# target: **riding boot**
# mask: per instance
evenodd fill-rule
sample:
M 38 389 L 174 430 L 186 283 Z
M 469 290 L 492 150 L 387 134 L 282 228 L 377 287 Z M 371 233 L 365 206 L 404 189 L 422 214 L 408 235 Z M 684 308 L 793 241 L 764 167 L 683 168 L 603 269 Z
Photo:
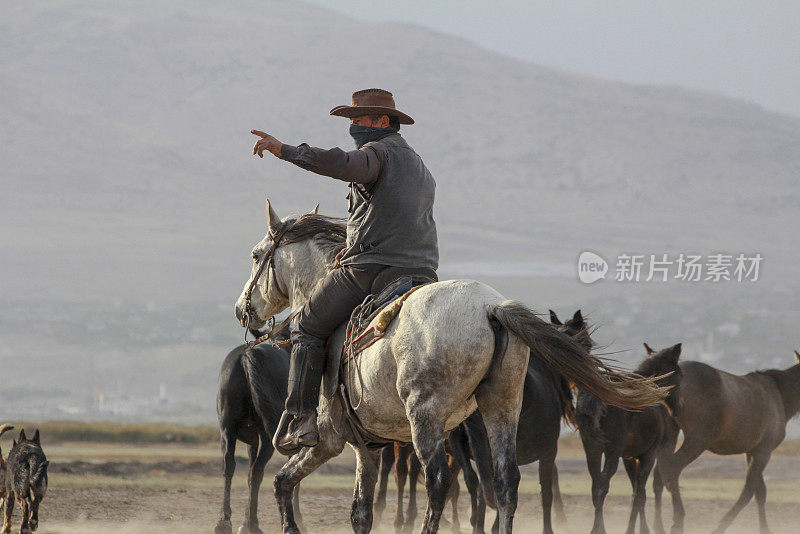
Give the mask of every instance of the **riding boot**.
M 287 429 L 285 436 L 278 436 L 276 447 L 285 451 L 297 450 L 301 447 L 311 447 L 317 444 L 319 437 L 316 408 L 319 402 L 320 387 L 327 354 L 324 346 L 305 344 L 295 344 L 292 348 L 290 363 L 288 386 L 288 394 L 285 406 L 286 415 L 294 416 Z

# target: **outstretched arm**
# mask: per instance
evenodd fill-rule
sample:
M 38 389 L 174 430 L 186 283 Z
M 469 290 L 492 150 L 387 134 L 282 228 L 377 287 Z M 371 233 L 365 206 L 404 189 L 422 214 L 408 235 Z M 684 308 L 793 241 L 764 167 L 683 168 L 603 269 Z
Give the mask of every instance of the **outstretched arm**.
M 373 181 L 377 178 L 386 155 L 380 146 L 368 145 L 358 150 L 344 151 L 340 148 L 324 149 L 312 147 L 304 143 L 296 147 L 282 143 L 272 136 L 261 131 L 254 130 L 250 132 L 262 138 L 255 143 L 253 153 L 262 157 L 265 150 L 280 158 L 295 164 L 304 169 L 322 175 L 345 181 L 365 184 Z

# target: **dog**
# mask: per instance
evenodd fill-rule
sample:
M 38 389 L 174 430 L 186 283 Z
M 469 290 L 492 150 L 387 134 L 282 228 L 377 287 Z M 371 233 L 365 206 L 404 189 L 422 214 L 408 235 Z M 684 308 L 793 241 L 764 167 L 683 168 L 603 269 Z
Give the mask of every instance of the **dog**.
M 6 472 L 6 463 L 5 459 L 2 454 L 2 448 L 0 445 L 0 509 L 4 505 L 6 496 L 5 484 Z M 9 424 L 4 424 L 0 426 L 0 438 L 6 432 L 14 428 L 15 427 Z
M 38 508 L 46 493 L 48 481 L 47 474 L 48 462 L 41 446 L 39 430 L 37 429 L 31 439 L 27 439 L 23 428 L 15 441 L 4 463 L 5 470 L 2 483 L 4 495 L 4 522 L 0 534 L 8 534 L 11 530 L 11 522 L 15 501 L 19 500 L 22 511 L 22 522 L 20 528 L 20 534 L 30 534 L 38 528 Z

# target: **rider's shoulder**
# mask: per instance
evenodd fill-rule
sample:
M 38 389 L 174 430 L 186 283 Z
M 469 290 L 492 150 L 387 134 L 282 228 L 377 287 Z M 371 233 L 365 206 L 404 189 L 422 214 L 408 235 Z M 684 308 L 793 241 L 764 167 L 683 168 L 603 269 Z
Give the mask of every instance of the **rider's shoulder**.
M 383 160 L 388 156 L 389 148 L 382 138 L 381 140 L 372 141 L 364 144 L 359 150 L 374 151 L 379 158 Z

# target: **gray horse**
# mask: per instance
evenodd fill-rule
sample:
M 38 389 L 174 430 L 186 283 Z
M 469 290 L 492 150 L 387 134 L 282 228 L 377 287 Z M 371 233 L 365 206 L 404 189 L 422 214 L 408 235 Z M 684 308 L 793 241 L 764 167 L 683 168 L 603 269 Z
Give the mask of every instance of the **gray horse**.
M 623 375 L 587 353 L 582 346 L 541 319 L 520 303 L 509 301 L 491 287 L 473 280 L 453 280 L 425 285 L 410 295 L 383 337 L 342 368 L 349 407 L 337 396 L 321 399 L 318 414 L 320 443 L 291 457 L 275 478 L 275 490 L 285 534 L 299 532 L 293 516 L 292 489 L 306 476 L 342 451 L 346 442 L 354 446 L 357 462 L 351 523 L 355 532 L 369 532 L 372 525 L 372 508 L 380 449 L 368 449 L 344 419 L 345 410 L 352 410 L 364 430 L 386 441 L 412 442 L 424 469 L 428 501 L 422 532 L 436 532 L 452 480 L 444 448 L 444 435 L 480 407 L 492 450 L 495 491 L 502 534 L 511 532 L 520 475 L 516 455 L 516 433 L 529 354 L 539 359 L 577 385 L 612 404 L 636 408 L 657 404 L 667 393 L 650 379 Z M 312 213 L 281 220 L 267 201 L 268 235 L 252 249 L 253 267 L 235 309 L 242 324 L 257 327 L 288 307 L 294 312 L 302 307 L 315 287 L 335 265 L 335 255 L 345 246 L 345 227 L 338 220 Z
M 786 423 L 800 411 L 800 363 L 784 370 L 768 370 L 752 372 L 742 376 L 733 375 L 700 362 L 686 361 L 680 364 L 683 375 L 677 391 L 677 404 L 674 410 L 675 418 L 684 435 L 684 441 L 677 452 L 659 460 L 654 479 L 654 491 L 656 503 L 656 530 L 663 533 L 661 514 L 661 495 L 664 483 L 672 494 L 673 508 L 673 533 L 683 532 L 685 512 L 679 490 L 679 477 L 682 470 L 705 450 L 723 455 L 746 454 L 748 468 L 744 487 L 737 501 L 721 520 L 715 532 L 723 533 L 754 495 L 757 501 L 761 534 L 769 532 L 766 519 L 766 488 L 763 473 L 773 450 L 784 440 Z M 795 350 L 795 357 L 800 361 L 800 354 Z

